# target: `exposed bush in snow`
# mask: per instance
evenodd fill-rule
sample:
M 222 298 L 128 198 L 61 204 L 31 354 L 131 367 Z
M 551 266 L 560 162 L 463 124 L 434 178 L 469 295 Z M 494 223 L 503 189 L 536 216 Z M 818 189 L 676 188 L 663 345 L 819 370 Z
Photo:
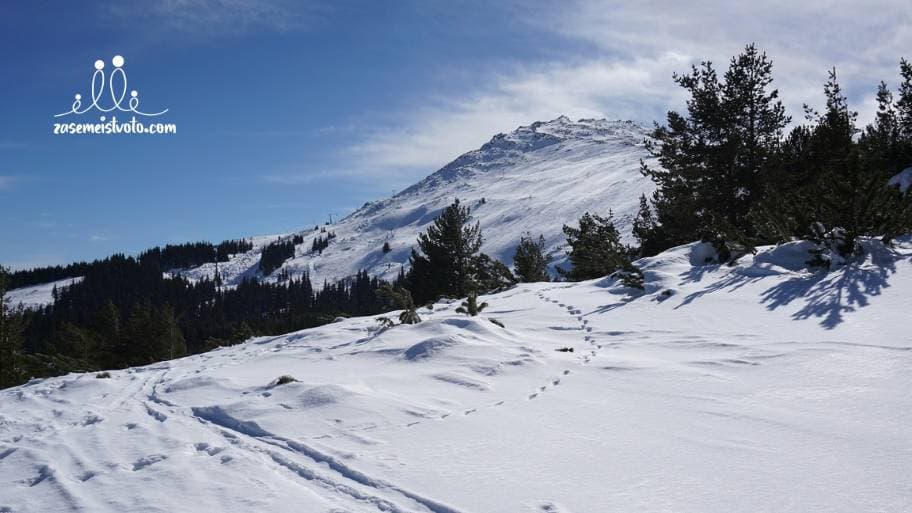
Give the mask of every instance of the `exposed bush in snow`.
M 632 263 L 628 263 L 621 269 L 615 272 L 613 276 L 619 279 L 624 286 L 629 288 L 643 290 L 645 289 L 645 279 L 642 270 Z
M 288 384 L 298 382 L 298 380 L 291 376 L 287 375 L 283 375 L 278 378 L 274 380 L 271 386 L 279 386 Z
M 458 313 L 462 313 L 471 316 L 477 316 L 482 310 L 488 306 L 487 302 L 478 303 L 477 295 L 473 292 L 468 295 L 466 301 L 462 302 L 460 307 L 455 310 Z

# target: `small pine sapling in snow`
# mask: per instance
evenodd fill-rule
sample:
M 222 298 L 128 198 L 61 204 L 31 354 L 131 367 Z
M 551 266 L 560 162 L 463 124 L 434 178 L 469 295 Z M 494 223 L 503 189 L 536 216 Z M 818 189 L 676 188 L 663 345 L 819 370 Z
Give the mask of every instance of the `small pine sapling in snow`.
M 477 294 L 473 292 L 468 295 L 467 300 L 461 303 L 461 306 L 456 309 L 456 313 L 463 313 L 472 316 L 477 316 L 482 310 L 488 306 L 485 302 L 479 304 L 477 300 Z
M 390 248 L 389 242 L 384 242 L 382 249 L 382 252 L 385 254 L 389 253 L 391 250 L 391 246 Z
M 811 240 L 817 245 L 809 251 L 811 258 L 805 262 L 811 268 L 820 268 L 828 270 L 831 264 L 830 250 L 826 245 L 824 241 L 825 231 L 823 224 L 819 222 L 815 222 L 809 227 L 812 234 Z
M 385 316 L 381 316 L 376 319 L 376 321 L 379 325 L 381 329 L 386 329 L 394 327 L 395 323 L 389 318 Z
M 816 244 L 815 248 L 809 250 L 811 257 L 806 263 L 809 267 L 829 270 L 834 262 L 838 264 L 844 263 L 844 259 L 854 254 L 861 254 L 862 250 L 858 242 L 850 243 L 847 239 L 845 230 L 839 226 L 827 231 L 821 222 L 815 222 L 809 227 L 812 234 L 810 240 Z
M 755 249 L 744 244 L 728 239 L 721 233 L 713 233 L 711 234 L 705 234 L 702 238 L 702 242 L 707 242 L 711 244 L 716 251 L 716 255 L 714 261 L 707 261 L 706 263 L 711 263 L 726 264 L 733 266 L 742 257 L 748 253 L 754 253 Z
M 416 310 L 414 306 L 412 306 L 401 313 L 399 317 L 401 324 L 417 324 L 421 322 L 421 319 Z
M 613 276 L 620 280 L 623 285 L 628 288 L 643 290 L 645 289 L 644 284 L 645 280 L 644 275 L 641 269 L 632 263 L 625 263 L 620 270 L 616 271 Z
M 411 294 L 408 290 L 401 287 L 393 287 L 388 284 L 384 284 L 381 288 L 377 290 L 377 294 L 391 302 L 398 308 L 404 310 L 399 316 L 400 323 L 405 324 L 416 324 L 422 322 L 417 312 L 416 307 Z

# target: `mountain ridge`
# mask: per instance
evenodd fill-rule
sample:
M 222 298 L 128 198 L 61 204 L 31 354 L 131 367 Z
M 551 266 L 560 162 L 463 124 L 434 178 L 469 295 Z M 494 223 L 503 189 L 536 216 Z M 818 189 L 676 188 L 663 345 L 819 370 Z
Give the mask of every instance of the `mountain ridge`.
M 218 265 L 218 272 L 226 284 L 236 284 L 249 277 L 275 282 L 279 274 L 294 277 L 307 273 L 315 283 L 343 279 L 363 269 L 372 275 L 392 279 L 407 261 L 418 234 L 425 230 L 442 209 L 457 199 L 472 208 L 473 217 L 480 223 L 484 237 L 482 251 L 511 265 L 513 250 L 524 232 L 545 236 L 547 250 L 555 255 L 554 266 L 564 262 L 562 225 L 574 223 L 586 210 L 603 215 L 613 211 L 619 229 L 629 241 L 629 229 L 637 208 L 639 195 L 654 191 L 653 183 L 639 173 L 640 160 L 652 158 L 643 145 L 650 131 L 632 121 L 597 119 L 581 119 L 576 122 L 562 116 L 550 121 L 539 121 L 494 136 L 480 148 L 466 152 L 430 175 L 390 197 L 369 202 L 336 222 L 298 232 L 252 238 L 255 248 Z M 266 244 L 291 235 L 304 235 L 304 242 L 296 247 L 295 255 L 269 276 L 262 276 L 257 269 L 259 255 Z M 213 278 L 216 268 L 215 263 L 178 271 L 182 276 L 192 279 Z M 326 231 L 337 235 L 327 249 L 319 253 L 310 252 L 314 237 L 325 236 Z M 391 246 L 388 254 L 382 251 L 385 242 Z

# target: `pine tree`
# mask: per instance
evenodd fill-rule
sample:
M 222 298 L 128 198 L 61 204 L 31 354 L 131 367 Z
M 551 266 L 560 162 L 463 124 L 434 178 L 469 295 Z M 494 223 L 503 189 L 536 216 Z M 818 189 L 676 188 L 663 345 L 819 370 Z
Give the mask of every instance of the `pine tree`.
M 70 322 L 65 322 L 55 331 L 55 340 L 54 344 L 56 352 L 79 359 L 86 363 L 90 361 L 94 358 L 96 349 L 96 342 L 89 330 L 82 329 Z M 87 365 L 82 370 L 89 370 Z
M 653 256 L 668 248 L 662 229 L 659 225 L 645 194 L 642 194 L 640 198 L 640 204 L 638 212 L 632 223 L 632 234 L 637 243 L 636 254 L 641 257 Z
M 132 309 L 124 327 L 124 332 L 117 349 L 119 366 L 129 366 L 142 365 L 155 362 L 159 352 L 156 347 L 155 334 L 156 330 L 151 302 L 145 301 Z
M 908 145 L 912 144 L 912 64 L 903 58 L 900 63 L 900 73 L 902 78 L 899 89 L 899 98 L 896 104 L 898 122 L 901 134 L 904 140 Z
M 845 243 L 840 251 L 845 255 L 855 252 L 855 238 L 864 231 L 862 227 L 867 194 L 863 193 L 875 180 L 868 172 L 854 139 L 859 131 L 856 124 L 858 114 L 850 109 L 847 98 L 840 87 L 835 68 L 830 71 L 828 80 L 825 84 L 826 107 L 824 112 L 816 116 L 813 142 L 815 151 L 823 158 L 813 184 L 812 199 L 816 216 L 812 221 L 823 225 L 828 230 L 845 230 Z M 883 177 L 879 187 L 885 187 L 887 177 Z M 815 112 L 809 109 L 809 116 L 813 119 Z
M 116 354 L 121 345 L 121 320 L 119 311 L 117 307 L 111 299 L 107 299 L 103 306 L 96 313 L 92 324 L 92 328 L 97 338 L 98 351 L 98 355 L 95 359 L 101 368 L 114 368 L 120 365 L 116 358 Z
M 472 291 L 467 297 L 466 301 L 462 302 L 460 307 L 457 307 L 456 312 L 459 313 L 463 313 L 470 316 L 476 316 L 489 305 L 486 302 L 478 303 L 477 294 Z
M 19 361 L 22 345 L 20 315 L 8 303 L 8 297 L 6 293 L 8 278 L 8 271 L 0 265 L 0 388 L 12 386 L 20 383 L 25 377 Z
M 213 282 L 214 286 L 215 286 L 217 291 L 220 291 L 223 284 L 223 281 L 219 271 L 218 262 L 216 262 L 215 267 Z
M 513 286 L 516 282 L 516 278 L 507 266 L 498 260 L 492 258 L 486 254 L 482 253 L 472 257 L 470 265 L 470 283 L 468 288 L 469 292 L 482 293 L 486 293 L 503 290 Z
M 392 250 L 388 241 L 385 241 L 382 247 L 382 252 L 385 254 L 389 253 Z
M 241 321 L 234 326 L 230 334 L 230 343 L 240 343 L 253 338 L 256 334 L 247 321 Z
M 482 241 L 479 224 L 470 224 L 470 211 L 457 200 L 446 208 L 425 233 L 419 234 L 418 243 L 420 252 L 413 249 L 410 260 L 411 268 L 408 287 L 419 304 L 441 296 L 458 297 L 465 297 L 472 286 L 471 265 L 472 259 L 479 251 Z
M 163 338 L 161 345 L 161 352 L 158 359 L 172 359 L 184 356 L 187 352 L 184 338 L 179 326 L 178 321 L 173 308 L 170 305 L 166 304 L 157 310 L 157 322 L 160 326 L 160 331 Z
M 830 261 L 823 253 L 833 252 L 846 258 L 859 250 L 858 237 L 864 235 L 880 235 L 886 243 L 912 227 L 912 198 L 887 185 L 889 178 L 903 166 L 904 152 L 898 110 L 886 85 L 881 83 L 877 93 L 878 111 L 874 123 L 857 139 L 856 112 L 852 111 L 837 79 L 836 70 L 831 70 L 824 88 L 826 107 L 822 114 L 807 106 L 805 110 L 809 125 L 796 127 L 782 145 L 776 178 L 763 200 L 751 214 L 764 238 L 779 243 L 794 237 L 817 241 L 819 255 L 814 255 L 810 262 L 819 267 Z
M 516 249 L 513 259 L 515 272 L 516 276 L 520 282 L 539 282 L 550 281 L 548 270 L 548 266 L 552 260 L 551 254 L 545 254 L 545 242 L 544 237 L 540 235 L 537 241 L 532 238 L 531 234 L 526 233 L 521 237 L 520 242 Z
M 748 45 L 741 54 L 731 60 L 722 81 L 709 61 L 683 75 L 675 75 L 673 80 L 690 93 L 686 115 L 669 111 L 666 126 L 657 127 L 654 134 L 655 142 L 647 141 L 647 146 L 659 160 L 661 167 L 651 168 L 643 162 L 641 170 L 657 184 L 658 192 L 653 203 L 664 240 L 655 246 L 659 250 L 698 239 L 747 241 L 753 238 L 756 231 L 748 214 L 762 191 L 771 158 L 776 153 L 783 129 L 789 122 L 776 90 L 772 88 L 772 62 L 753 45 Z
M 568 256 L 572 266 L 571 270 L 558 269 L 568 280 L 577 281 L 596 278 L 608 275 L 630 262 L 627 256 L 627 249 L 620 241 L 620 235 L 613 222 L 611 213 L 608 217 L 601 217 L 587 212 L 580 218 L 578 229 L 565 225 L 563 229 L 571 249 Z

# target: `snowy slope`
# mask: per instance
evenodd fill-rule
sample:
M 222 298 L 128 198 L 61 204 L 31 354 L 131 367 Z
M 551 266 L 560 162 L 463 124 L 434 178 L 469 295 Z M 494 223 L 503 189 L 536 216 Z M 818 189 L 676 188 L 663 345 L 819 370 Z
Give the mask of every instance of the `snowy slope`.
M 614 211 L 618 227 L 626 237 L 637 210 L 639 195 L 654 191 L 653 183 L 639 172 L 640 159 L 650 159 L 642 144 L 649 131 L 631 122 L 598 120 L 571 121 L 564 116 L 548 122 L 538 122 L 506 134 L 499 134 L 479 149 L 466 153 L 420 182 L 385 200 L 368 203 L 347 217 L 324 228 L 338 236 L 321 255 L 309 254 L 315 237 L 325 235 L 308 228 L 303 233 L 305 242 L 297 247 L 297 257 L 286 262 L 284 267 L 292 276 L 309 271 L 315 284 L 345 278 L 364 268 L 371 274 L 392 278 L 406 261 L 419 233 L 425 230 L 441 210 L 457 199 L 471 207 L 473 216 L 480 222 L 484 237 L 483 251 L 509 264 L 521 234 L 526 231 L 546 237 L 548 249 L 555 252 L 556 265 L 565 257 L 561 248 L 565 241 L 561 229 L 564 223 L 572 223 L 587 211 L 606 215 L 610 209 Z M 260 249 L 260 246 L 219 266 L 219 272 L 228 284 L 236 283 L 244 276 L 256 275 Z M 191 279 L 214 275 L 215 264 L 209 264 L 181 273 Z M 382 252 L 383 243 L 388 241 L 393 251 L 386 254 Z
M 374 318 L 358 318 L 274 338 L 263 338 L 194 357 L 111 373 L 110 380 L 75 374 L 0 391 L 0 511 L 295 512 L 563 512 L 899 512 L 912 510 L 912 346 L 908 309 L 912 295 L 912 239 L 906 238 L 893 250 L 868 241 L 866 261 L 823 275 L 803 270 L 807 246 L 799 242 L 767 249 L 733 267 L 701 266 L 706 247 L 690 244 L 640 262 L 649 281 L 645 295 L 632 297 L 609 278 L 581 283 L 524 284 L 484 299 L 491 304 L 479 318 L 457 315 L 451 303 L 420 310 L 424 323 L 379 331 Z M 269 384 L 284 373 L 301 381 L 276 387 Z M 505 329 L 486 320 L 497 317 Z
M 7 300 L 12 307 L 34 308 L 39 307 L 53 303 L 53 291 L 55 287 L 61 292 L 73 284 L 81 281 L 83 277 L 75 277 L 60 280 L 48 283 L 15 289 L 8 291 Z

